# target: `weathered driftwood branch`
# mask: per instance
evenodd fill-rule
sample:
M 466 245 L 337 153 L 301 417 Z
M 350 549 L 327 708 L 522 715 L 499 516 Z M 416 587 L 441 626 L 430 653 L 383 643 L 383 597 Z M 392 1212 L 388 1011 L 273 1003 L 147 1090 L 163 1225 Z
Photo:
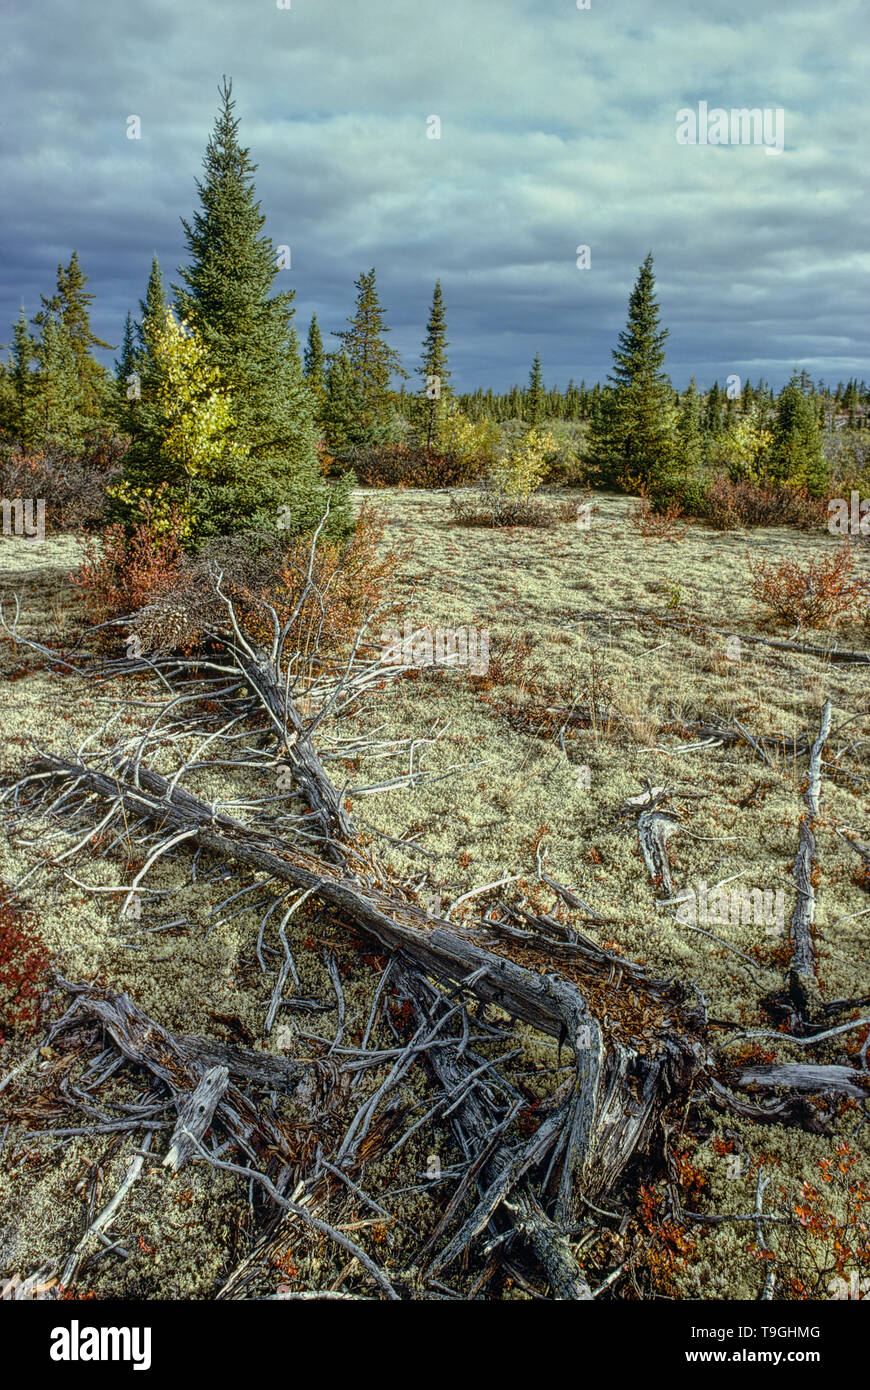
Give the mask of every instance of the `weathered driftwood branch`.
M 509 1213 L 515 1230 L 533 1249 L 550 1282 L 556 1300 L 587 1300 L 592 1297 L 590 1288 L 581 1273 L 564 1234 L 544 1211 L 530 1186 L 522 1178 L 518 1165 L 513 1164 L 501 1144 L 490 1146 L 498 1120 L 479 1087 L 470 1088 L 467 1081 L 475 1069 L 472 1060 L 457 1047 L 430 1050 L 426 1055 L 427 1066 L 450 1103 L 451 1122 L 480 1154 L 489 1150 L 489 1156 L 481 1166 L 481 1175 L 491 1186 L 454 1242 L 429 1265 L 430 1272 L 445 1268 L 460 1240 L 478 1233 L 492 1214 L 493 1192 L 498 1195 L 497 1209 L 499 1205 Z M 438 998 L 436 991 L 423 980 L 406 972 L 403 984 L 415 1003 L 418 1019 L 429 1017 L 429 1011 Z M 458 1105 L 454 1102 L 457 1095 L 462 1097 Z M 541 1157 L 546 1151 L 540 1146 Z
M 198 1146 L 213 1120 L 216 1107 L 226 1091 L 229 1081 L 229 1073 L 226 1067 L 212 1067 L 203 1075 L 193 1091 L 183 1102 L 179 1109 L 177 1122 L 163 1164 L 177 1173 L 197 1150 Z
M 576 1082 L 567 1113 L 563 1139 L 567 1158 L 562 1174 L 556 1215 L 565 1223 L 576 1218 L 581 1193 L 594 1196 L 612 1185 L 654 1121 L 657 1107 L 670 1087 L 684 1085 L 698 1067 L 697 1042 L 685 1031 L 699 1022 L 695 1011 L 681 1015 L 680 990 L 667 989 L 585 943 L 550 943 L 538 936 L 532 951 L 543 964 L 556 958 L 561 969 L 545 973 L 513 958 L 513 942 L 489 950 L 467 929 L 458 930 L 427 913 L 398 885 L 386 890 L 359 881 L 344 870 L 274 836 L 252 831 L 140 764 L 121 763 L 111 774 L 50 756 L 39 760 L 32 771 L 66 780 L 78 790 L 120 802 L 127 814 L 159 825 L 166 836 L 184 832 L 185 848 L 200 848 L 308 891 L 389 947 L 402 951 L 420 970 L 465 989 L 570 1046 L 575 1056 Z M 634 1003 L 636 1040 L 620 1040 L 597 1021 L 583 994 L 587 978 L 599 993 L 615 987 L 614 1017 Z M 254 1116 L 235 1112 L 231 1118 L 251 1154 Z M 216 1116 L 225 1120 L 231 1100 L 238 1112 L 244 1099 L 231 1086 L 217 1106 Z M 120 1040 L 124 1040 L 123 1020 L 112 1019 Z
M 860 1098 L 870 1095 L 870 1075 L 845 1066 L 833 1065 L 814 1065 L 797 1062 L 759 1065 L 748 1067 L 741 1072 L 735 1084 L 742 1089 L 785 1089 L 804 1093 L 819 1094 L 834 1092 Z
M 89 984 L 68 982 L 59 976 L 60 985 L 74 997 L 75 1011 L 99 1020 L 127 1060 L 147 1069 L 168 1088 L 182 1123 L 189 1110 L 204 1075 L 222 1069 L 207 1066 L 198 1054 L 195 1045 L 170 1033 L 146 1014 L 125 994 L 117 994 Z M 260 1113 L 249 1098 L 232 1082 L 228 1082 L 216 1098 L 212 1113 L 233 1141 L 254 1161 L 265 1155 L 278 1157 L 282 1166 L 279 1185 L 290 1172 L 294 1159 L 285 1134 L 268 1114 Z M 308 1069 L 304 1064 L 284 1060 L 284 1066 L 294 1069 L 300 1081 Z
M 811 751 L 807 786 L 804 795 L 806 810 L 800 821 L 798 849 L 795 856 L 793 872 L 797 890 L 797 899 L 790 927 L 792 951 L 788 972 L 788 987 L 802 1017 L 806 1017 L 818 1002 L 818 988 L 815 976 L 815 956 L 812 933 L 815 917 L 815 886 L 813 880 L 816 859 L 815 822 L 819 814 L 822 753 L 830 731 L 832 709 L 830 699 L 823 706 L 820 729 Z

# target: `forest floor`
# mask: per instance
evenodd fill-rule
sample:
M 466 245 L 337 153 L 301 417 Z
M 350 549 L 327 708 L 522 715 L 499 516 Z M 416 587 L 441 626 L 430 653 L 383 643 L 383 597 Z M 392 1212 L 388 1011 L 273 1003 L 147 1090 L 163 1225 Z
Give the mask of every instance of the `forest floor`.
M 326 727 L 319 748 L 358 825 L 371 831 L 384 858 L 442 912 L 474 889 L 510 878 L 505 890 L 543 908 L 556 901 L 538 875 L 541 865 L 606 920 L 583 930 L 658 975 L 691 981 L 707 1000 L 709 1018 L 746 1029 L 770 1028 L 758 1000 L 782 984 L 806 760 L 771 750 L 764 760 L 746 743 L 701 747 L 684 726 L 720 720 L 758 735 L 815 738 L 825 699 L 834 706 L 831 745 L 844 752 L 823 780 L 815 937 L 818 979 L 823 999 L 853 998 L 867 991 L 870 974 L 870 896 L 859 858 L 837 830 L 870 842 L 870 685 L 867 669 L 734 638 L 791 636 L 769 627 L 751 599 L 747 556 L 812 558 L 837 547 L 833 536 L 785 530 L 719 533 L 694 525 L 675 541 L 643 540 L 629 520 L 630 499 L 598 494 L 588 529 L 566 520 L 551 529 L 493 530 L 455 526 L 446 496 L 413 490 L 364 494 L 386 520 L 385 541 L 408 549 L 383 629 L 471 629 L 488 635 L 488 670 L 478 675 L 460 665 L 411 668 L 358 711 Z M 48 866 L 31 880 L 26 901 L 55 966 L 70 981 L 101 978 L 173 1032 L 196 1033 L 295 1056 L 334 1034 L 335 1002 L 326 953 L 338 958 L 347 1005 L 346 1036 L 361 1037 L 383 964 L 380 952 L 328 923 L 300 920 L 288 935 L 304 994 L 325 1001 L 325 1011 L 262 1035 L 275 973 L 261 970 L 255 954 L 258 913 L 223 916 L 217 908 L 240 885 L 214 872 L 192 884 L 182 855 L 156 867 L 140 919 L 120 919 L 118 895 L 89 891 Z M 36 1097 L 41 1073 L 56 1065 L 50 1053 L 30 1060 L 33 1041 L 12 1038 L 0 1050 L 0 1082 L 19 1061 L 29 1064 L 0 1097 L 0 1280 L 52 1267 L 87 1227 L 97 1172 L 104 1203 L 122 1182 L 142 1135 L 48 1136 Z M 195 1164 L 176 1176 L 155 1162 L 135 1182 L 112 1231 L 128 1257 L 92 1259 L 75 1294 L 153 1298 L 213 1298 L 249 1248 L 254 1219 L 246 1188 L 231 1174 Z M 870 1182 L 870 1158 L 856 1103 L 843 1105 L 832 1138 L 711 1116 L 706 1133 L 686 1140 L 697 1212 L 737 1215 L 753 1211 L 759 1163 L 790 1200 L 822 1185 L 825 1164 L 846 1144 L 852 1181 Z M 107 717 L 106 692 L 87 691 L 32 651 L 0 643 L 0 731 L 3 783 L 14 780 L 32 749 L 68 754 Z M 449 1131 L 429 1125 L 370 1169 L 390 1219 L 377 1219 L 348 1192 L 347 1224 L 386 1268 L 404 1268 L 442 1215 L 452 1153 Z M 659 906 L 623 804 L 645 781 L 673 789 L 683 820 L 669 847 L 675 887 L 695 889 L 725 881 L 783 896 L 785 921 L 721 921 L 701 933 Z M 70 575 L 79 554 L 74 538 L 49 536 L 40 546 L 15 538 L 0 540 L 0 597 L 21 599 L 21 633 L 54 647 L 68 643 L 85 621 Z M 756 1298 L 762 1274 L 746 1225 L 725 1222 L 694 1228 L 689 1245 L 614 1294 L 710 1299 Z M 365 1287 L 340 1250 L 302 1237 L 275 1274 L 307 1288 Z M 564 1072 L 558 1046 L 520 1027 L 511 1075 L 534 1104 Z M 386 1076 L 386 1062 L 337 1095 L 324 1123 L 331 1136 Z M 338 740 L 377 732 L 379 740 L 419 738 L 412 755 L 345 758 Z M 19 826 L 0 838 L 0 881 L 14 886 L 35 862 Z M 401 1091 L 404 1128 L 425 1111 L 430 1082 L 415 1068 Z M 122 853 L 89 866 L 88 889 L 127 882 L 130 870 Z M 822 1235 L 795 1256 L 808 1288 L 829 1255 Z M 203 778 L 203 794 L 224 801 L 251 791 L 213 774 Z M 868 650 L 867 625 L 838 628 L 838 646 Z M 525 1298 L 530 1293 L 508 1278 L 479 1296 Z M 133 685 L 119 719 L 132 726 L 141 718 Z M 448 1281 L 464 1297 L 474 1288 L 474 1266 Z M 593 708 L 591 724 L 567 723 L 569 710 Z M 471 898 L 454 909 L 457 921 L 483 908 Z M 829 646 L 831 634 L 806 632 L 801 642 Z M 863 577 L 870 577 L 870 546 L 858 558 Z M 823 1060 L 841 1061 L 846 1048 L 833 1045 Z M 413 855 L 390 842 L 415 836 Z M 374 1035 L 389 1041 L 388 1018 Z M 391 777 L 393 789 L 366 791 Z

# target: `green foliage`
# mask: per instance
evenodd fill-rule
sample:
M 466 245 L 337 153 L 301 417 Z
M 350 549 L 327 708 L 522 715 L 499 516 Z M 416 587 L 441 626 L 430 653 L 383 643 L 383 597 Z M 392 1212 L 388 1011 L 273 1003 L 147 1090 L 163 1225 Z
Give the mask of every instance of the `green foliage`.
M 446 313 L 439 279 L 434 289 L 419 371 L 423 379 L 421 391 L 422 423 L 421 434 L 425 433 L 427 449 L 438 445 L 442 425 L 446 416 L 450 396 L 446 330 Z
M 197 184 L 201 205 L 190 223 L 183 223 L 191 263 L 180 272 L 185 287 L 178 292 L 178 312 L 200 335 L 209 363 L 216 368 L 221 388 L 232 396 L 234 422 L 229 432 L 231 441 L 246 451 L 245 467 L 211 481 L 202 520 L 215 534 L 275 526 L 279 516 L 292 517 L 292 525 L 308 531 L 316 527 L 327 505 L 328 486 L 318 470 L 312 396 L 305 383 L 291 326 L 293 291 L 270 294 L 277 271 L 275 251 L 271 239 L 261 234 L 265 220 L 255 196 L 253 174 L 257 167 L 239 142 L 230 84 L 223 80 L 219 113 L 204 158 L 205 179 Z M 328 533 L 345 534 L 352 525 L 346 490 L 332 497 Z
M 397 352 L 386 344 L 384 336 L 389 330 L 384 322 L 384 311 L 379 299 L 375 283 L 375 271 L 373 267 L 370 272 L 361 274 L 355 283 L 358 292 L 354 316 L 348 319 L 349 328 L 333 333 L 340 340 L 355 383 L 355 391 L 345 394 L 356 410 L 356 418 L 346 420 L 346 427 L 361 445 L 384 443 L 390 435 L 392 407 L 390 384 L 392 373 L 406 377 Z
M 827 488 L 829 473 L 828 466 L 822 449 L 817 410 L 812 400 L 802 388 L 799 379 L 795 375 L 779 396 L 771 450 L 769 475 L 773 480 L 803 487 L 813 496 L 821 496 Z
M 60 446 L 78 450 L 109 412 L 112 384 L 107 371 L 90 356 L 90 346 L 109 347 L 91 333 L 88 307 L 94 296 L 85 290 L 87 281 L 74 251 L 67 267 L 58 265 L 56 293 L 50 297 L 41 296 L 43 306 L 32 321 L 40 333 L 31 334 L 23 308 L 13 330 L 10 362 L 4 376 L 3 398 L 0 407 L 0 426 L 27 449 Z
M 676 427 L 677 439 L 677 457 L 683 468 L 690 472 L 698 468 L 703 460 L 703 435 L 701 423 L 701 400 L 698 394 L 693 376 L 681 401 Z
M 664 371 L 666 330 L 660 328 L 651 253 L 643 262 L 629 301 L 628 321 L 613 352 L 614 372 L 609 378 L 613 388 L 604 395 L 593 417 L 587 461 L 592 475 L 602 484 L 625 489 L 660 485 L 674 469 L 677 454 L 675 409 L 672 389 Z
M 325 383 L 326 361 L 322 336 L 316 314 L 312 314 L 304 357 L 304 376 L 320 408 L 325 394 Z
M 541 424 L 546 415 L 546 397 L 540 356 L 538 352 L 530 370 L 528 386 L 525 395 L 523 411 L 524 418 L 530 426 L 535 427 Z
M 184 541 L 214 532 L 216 522 L 245 490 L 247 450 L 232 438 L 233 415 L 228 391 L 220 385 L 220 373 L 208 363 L 200 334 L 178 322 L 171 308 L 165 310 L 161 330 L 148 323 L 149 372 L 146 389 L 136 408 L 136 437 L 125 459 L 122 480 L 108 489 L 117 516 L 129 524 L 141 518 L 143 504 L 149 508 L 154 525 L 168 527 L 172 518 L 181 517 Z

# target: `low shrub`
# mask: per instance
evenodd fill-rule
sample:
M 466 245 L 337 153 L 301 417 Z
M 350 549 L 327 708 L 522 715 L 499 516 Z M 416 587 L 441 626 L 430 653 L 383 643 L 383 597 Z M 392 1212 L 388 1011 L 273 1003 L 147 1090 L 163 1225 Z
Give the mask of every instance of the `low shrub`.
M 754 561 L 747 553 L 753 595 L 757 602 L 765 606 L 776 621 L 787 623 L 796 628 L 833 628 L 847 618 L 860 619 L 868 601 L 868 583 L 854 577 L 854 555 L 852 547 L 847 542 L 833 554 L 802 565 L 795 559 L 769 563 L 764 557 Z
M 168 527 L 162 520 L 158 527 L 148 504 L 141 504 L 141 522 L 129 528 L 118 522 L 107 526 L 100 537 L 86 538 L 84 545 L 84 559 L 79 571 L 70 576 L 72 583 L 81 591 L 87 612 L 93 623 L 101 623 L 123 615 L 135 613 L 160 593 L 178 589 L 190 565 L 186 560 L 183 544 L 184 520 L 180 514 L 172 514 Z
M 403 555 L 400 550 L 383 546 L 384 522 L 364 505 L 349 541 L 319 539 L 312 558 L 312 541 L 274 532 L 244 532 L 205 543 L 194 558 L 183 549 L 183 518 L 175 516 L 170 530 L 158 529 L 146 513 L 139 525 L 127 531 L 121 524 L 107 528 L 102 548 L 92 542 L 80 571 L 72 577 L 82 592 L 91 619 L 98 623 L 123 616 L 130 618 L 130 630 L 140 638 L 143 652 L 192 651 L 201 643 L 205 629 L 226 625 L 228 608 L 215 591 L 213 575 L 220 572 L 222 592 L 231 600 L 253 640 L 271 645 L 274 625 L 266 604 L 273 608 L 281 625 L 293 620 L 293 645 L 302 663 L 316 651 L 322 656 L 347 653 L 361 625 L 376 609 L 384 611 L 391 582 Z
M 702 502 L 700 515 L 709 525 L 718 530 L 772 526 L 788 526 L 808 530 L 825 524 L 827 519 L 826 500 L 811 496 L 806 490 L 800 488 L 759 483 L 748 479 L 734 480 L 723 474 L 717 474 L 711 480 Z
M 341 465 L 351 467 L 360 485 L 373 487 L 420 488 L 441 488 L 461 486 L 474 480 L 480 472 L 480 466 L 459 455 L 434 451 L 405 444 L 390 444 L 341 456 Z
M 39 1019 L 40 1004 L 48 982 L 49 954 L 36 927 L 33 915 L 23 911 L 14 904 L 8 887 L 0 883 L 0 1045 L 6 1045 L 14 1034 L 26 1034 L 33 1031 Z
M 44 450 L 27 452 L 15 445 L 5 444 L 0 453 L 0 494 L 5 498 L 27 497 L 46 500 L 46 530 L 50 532 L 82 528 L 91 529 L 99 525 L 105 509 L 107 489 L 119 476 L 129 440 L 103 432 L 87 440 L 82 453 L 75 453 L 60 445 L 47 446 Z
M 688 524 L 684 517 L 683 509 L 680 503 L 675 501 L 660 503 L 660 509 L 656 508 L 646 491 L 642 489 L 640 498 L 628 507 L 628 522 L 646 539 L 677 541 L 685 535 Z

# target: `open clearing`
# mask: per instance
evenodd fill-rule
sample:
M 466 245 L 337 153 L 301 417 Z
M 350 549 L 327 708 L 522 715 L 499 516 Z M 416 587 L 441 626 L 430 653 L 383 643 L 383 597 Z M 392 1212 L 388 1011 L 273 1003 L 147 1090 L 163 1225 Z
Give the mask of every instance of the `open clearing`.
M 387 860 L 444 911 L 471 890 L 510 878 L 509 894 L 551 911 L 557 900 L 538 876 L 541 867 L 605 919 L 587 934 L 659 975 L 691 981 L 707 999 L 709 1017 L 746 1028 L 771 1028 L 757 1000 L 782 986 L 786 938 L 758 921 L 721 922 L 701 934 L 660 906 L 639 850 L 634 823 L 618 813 L 646 784 L 669 787 L 682 819 L 669 847 L 675 889 L 730 881 L 784 895 L 786 932 L 796 898 L 792 873 L 808 760 L 773 749 L 763 758 L 747 742 L 703 747 L 685 726 L 720 721 L 753 734 L 815 739 L 824 700 L 832 701 L 833 721 L 822 785 L 815 945 L 819 986 L 824 1000 L 859 997 L 870 979 L 867 874 L 841 831 L 870 842 L 870 682 L 867 669 L 733 637 L 790 636 L 764 626 L 748 592 L 747 553 L 809 558 L 836 547 L 834 537 L 782 530 L 718 533 L 693 525 L 679 541 L 644 541 L 627 521 L 630 499 L 599 494 L 588 530 L 566 521 L 551 530 L 458 528 L 441 494 L 391 491 L 367 495 L 388 521 L 385 541 L 409 545 L 388 625 L 489 631 L 489 672 L 478 677 L 459 667 L 409 670 L 353 715 L 326 728 L 320 747 L 331 775 Z M 146 895 L 139 919 L 120 918 L 118 896 L 86 891 L 49 865 L 30 882 L 28 901 L 57 969 L 70 981 L 100 977 L 172 1032 L 208 1035 L 296 1056 L 309 1035 L 332 1039 L 337 1008 L 326 952 L 338 959 L 347 1007 L 346 1037 L 362 1036 L 383 963 L 379 953 L 326 922 L 299 917 L 287 928 L 302 995 L 326 1002 L 323 1013 L 288 1016 L 261 1042 L 277 961 L 262 971 L 256 956 L 258 913 L 212 910 L 250 880 L 208 871 L 192 885 L 186 857 L 167 857 L 148 881 L 166 896 Z M 145 1298 L 214 1297 L 248 1250 L 254 1221 L 248 1191 L 231 1174 L 193 1165 L 177 1176 L 153 1163 L 131 1188 L 112 1233 L 128 1257 L 93 1260 L 77 1293 Z M 38 1136 L 28 1096 L 58 1059 L 35 1057 L 2 1097 L 15 1096 L 8 1129 L 0 1116 L 0 1276 L 27 1275 L 53 1265 L 122 1182 L 141 1137 Z M 26 648 L 0 642 L 0 720 L 4 782 L 14 779 L 32 747 L 67 755 L 105 719 L 109 707 Z M 377 1200 L 394 1218 L 376 1217 L 348 1193 L 348 1222 L 386 1268 L 401 1265 L 438 1223 L 444 1206 L 431 1158 L 446 1171 L 454 1160 L 448 1131 L 422 1129 L 379 1163 Z M 819 1163 L 833 1152 L 833 1139 L 711 1115 L 709 1136 L 692 1148 L 692 1163 L 706 1180 L 697 1193 L 698 1212 L 751 1212 L 756 1188 L 714 1146 L 726 1128 L 746 1156 L 762 1153 L 788 1191 L 819 1180 Z M 71 537 L 48 537 L 40 547 L 13 538 L 0 541 L 0 590 L 21 597 L 21 633 L 56 648 L 84 621 L 69 575 L 78 551 Z M 673 1293 L 689 1299 L 757 1298 L 761 1275 L 745 1229 L 725 1223 L 694 1230 L 695 1252 L 671 1272 Z M 309 1288 L 367 1288 L 335 1245 L 301 1237 L 279 1270 Z M 551 1092 L 562 1064 L 559 1049 L 520 1027 L 513 1075 L 531 1098 Z M 331 1088 L 320 1137 L 334 1135 L 389 1072 L 387 1063 Z M 431 739 L 393 758 L 345 758 L 339 741 L 378 728 L 380 740 Z M 15 885 L 35 862 L 19 831 L 0 840 L 0 880 Z M 238 786 L 212 771 L 202 778 L 202 796 L 224 802 L 265 789 L 253 772 Z M 400 1094 L 404 1129 L 425 1109 L 428 1079 L 412 1068 Z M 121 851 L 89 866 L 88 889 L 130 882 Z M 834 1134 L 861 1149 L 860 1109 L 843 1107 Z M 842 625 L 835 636 L 840 648 L 868 650 L 867 627 Z M 853 1034 L 817 1050 L 816 1061 L 845 1062 Z M 489 905 L 486 896 L 456 905 L 456 919 L 471 920 Z M 23 1046 L 3 1049 L 0 1079 L 29 1055 Z M 529 1292 L 511 1280 L 481 1296 L 526 1298 Z M 472 1266 L 450 1283 L 467 1294 L 478 1273 Z M 870 1160 L 862 1156 L 850 1176 L 870 1181 Z M 829 647 L 831 634 L 802 633 L 800 641 Z M 859 551 L 859 574 L 870 579 L 870 546 Z M 420 850 L 412 856 L 390 842 L 411 836 Z M 119 717 L 134 726 L 142 715 L 131 702 Z M 390 790 L 365 791 L 388 777 L 400 784 Z M 580 724 L 567 717 L 581 708 L 593 714 Z

